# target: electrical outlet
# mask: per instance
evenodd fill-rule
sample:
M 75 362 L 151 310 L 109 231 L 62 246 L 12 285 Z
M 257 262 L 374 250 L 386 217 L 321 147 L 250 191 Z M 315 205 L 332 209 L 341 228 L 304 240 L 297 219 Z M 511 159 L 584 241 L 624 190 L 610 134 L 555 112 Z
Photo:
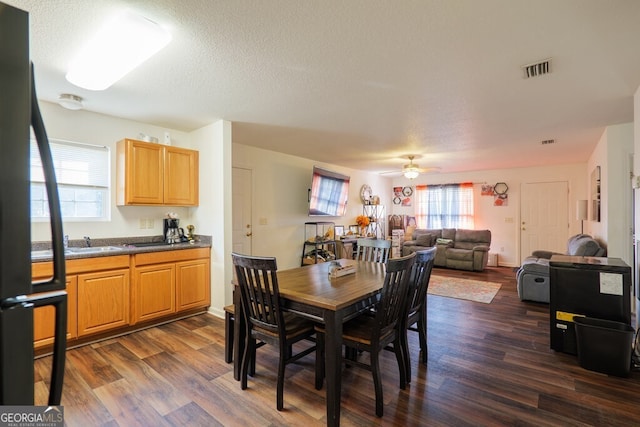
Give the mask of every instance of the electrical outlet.
M 512 217 L 506 217 L 505 219 L 505 223 L 514 223 L 514 218 Z
M 139 228 L 141 229 L 145 229 L 146 227 L 146 219 L 140 218 L 139 221 Z
M 500 249 L 501 252 L 504 252 L 504 249 L 506 248 L 502 247 Z
M 171 145 L 171 140 L 170 133 L 168 132 L 164 132 L 164 145 Z
M 154 224 L 154 219 L 152 218 L 148 218 L 147 221 L 147 228 L 149 229 L 153 229 L 155 225 Z

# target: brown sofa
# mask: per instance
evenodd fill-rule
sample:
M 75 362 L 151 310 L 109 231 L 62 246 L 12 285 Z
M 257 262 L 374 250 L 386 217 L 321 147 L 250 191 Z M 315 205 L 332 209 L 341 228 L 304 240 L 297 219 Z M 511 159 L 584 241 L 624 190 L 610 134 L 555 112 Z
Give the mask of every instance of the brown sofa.
M 487 264 L 491 238 L 491 230 L 450 229 L 415 229 L 412 234 L 410 240 L 406 240 L 402 246 L 402 255 L 405 256 L 416 251 L 435 246 L 437 249 L 434 264 L 435 266 L 472 271 L 483 271 Z

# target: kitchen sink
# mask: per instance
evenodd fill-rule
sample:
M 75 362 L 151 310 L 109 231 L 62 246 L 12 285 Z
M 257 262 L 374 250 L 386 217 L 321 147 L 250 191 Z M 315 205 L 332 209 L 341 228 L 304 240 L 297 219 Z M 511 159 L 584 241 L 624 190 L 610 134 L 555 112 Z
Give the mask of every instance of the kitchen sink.
M 89 254 L 102 253 L 114 251 L 120 251 L 124 249 L 123 247 L 115 246 L 99 246 L 95 247 L 73 247 L 65 249 L 65 255 L 85 254 Z M 51 258 L 53 257 L 53 253 L 52 249 L 48 249 L 44 250 L 37 250 L 31 251 L 31 259 L 34 260 L 38 259 Z
M 65 254 L 84 254 L 101 253 L 115 251 L 119 251 L 123 250 L 123 247 L 115 246 L 97 246 L 95 247 L 71 247 L 65 250 Z
M 53 257 L 53 252 L 50 248 L 46 250 L 39 250 L 31 251 L 31 258 L 34 259 L 38 259 L 49 258 Z

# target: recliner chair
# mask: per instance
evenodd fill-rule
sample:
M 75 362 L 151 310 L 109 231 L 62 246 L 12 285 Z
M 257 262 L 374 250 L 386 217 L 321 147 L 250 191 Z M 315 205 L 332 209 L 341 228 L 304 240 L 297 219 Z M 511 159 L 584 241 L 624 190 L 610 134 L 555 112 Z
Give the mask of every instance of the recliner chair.
M 538 250 L 533 252 L 531 256 L 527 257 L 523 262 L 516 274 L 518 294 L 521 300 L 549 303 L 550 297 L 549 274 L 549 260 L 554 255 L 586 256 L 597 257 L 605 256 L 606 250 L 597 241 L 587 234 L 580 234 L 570 237 L 567 244 L 567 252 L 563 254 L 544 250 Z

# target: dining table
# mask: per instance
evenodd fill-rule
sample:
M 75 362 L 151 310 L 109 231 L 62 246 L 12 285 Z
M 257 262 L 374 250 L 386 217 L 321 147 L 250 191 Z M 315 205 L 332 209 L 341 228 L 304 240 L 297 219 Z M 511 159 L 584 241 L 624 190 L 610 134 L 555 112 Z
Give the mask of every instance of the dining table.
M 325 262 L 284 270 L 277 271 L 277 277 L 281 302 L 284 309 L 324 325 L 325 333 L 325 365 L 327 426 L 340 426 L 340 415 L 343 324 L 361 313 L 376 303 L 383 286 L 386 271 L 385 265 L 381 263 L 341 259 L 333 262 Z M 240 292 L 234 292 L 234 301 L 236 309 L 236 324 L 234 336 L 234 376 L 236 380 L 240 379 L 241 356 L 244 350 L 246 337 L 246 325 L 240 302 Z M 354 266 L 356 271 L 337 278 L 330 275 L 331 263 L 339 263 L 341 267 Z

